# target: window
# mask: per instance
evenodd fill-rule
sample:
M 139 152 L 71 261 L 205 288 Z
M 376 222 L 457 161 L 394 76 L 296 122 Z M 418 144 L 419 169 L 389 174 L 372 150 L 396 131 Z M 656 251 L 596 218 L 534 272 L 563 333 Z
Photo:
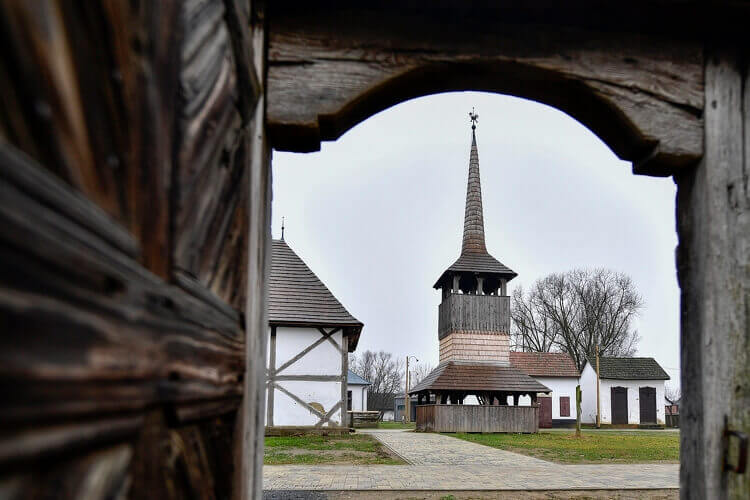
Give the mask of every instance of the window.
M 570 415 L 570 398 L 567 396 L 561 396 L 560 399 L 560 416 L 563 417 L 569 417 Z
M 353 410 L 352 405 L 352 391 L 350 390 L 348 391 L 347 392 L 347 410 Z

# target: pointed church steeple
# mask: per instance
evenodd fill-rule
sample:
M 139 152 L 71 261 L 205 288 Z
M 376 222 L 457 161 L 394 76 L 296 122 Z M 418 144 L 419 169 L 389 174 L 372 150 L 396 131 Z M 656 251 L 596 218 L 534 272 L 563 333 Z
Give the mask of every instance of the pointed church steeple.
M 477 149 L 475 129 L 476 125 L 472 123 L 472 141 L 470 155 L 466 197 L 464 226 L 462 248 L 462 254 L 467 253 L 487 253 L 484 232 L 484 223 L 481 188 L 478 153 Z M 474 122 L 477 115 L 469 114 L 473 117 L 472 121 Z
M 475 289 L 471 293 L 484 294 L 486 289 L 505 291 L 505 283 L 518 275 L 513 271 L 504 265 L 488 253 L 485 241 L 484 222 L 478 151 L 476 139 L 476 124 L 479 116 L 473 111 L 469 114 L 472 125 L 472 137 L 466 195 L 465 213 L 461 253 L 457 261 L 444 272 L 435 284 L 433 288 L 443 288 L 445 293 L 449 290 L 455 291 L 459 288 L 464 291 L 467 283 L 472 283 L 467 290 Z

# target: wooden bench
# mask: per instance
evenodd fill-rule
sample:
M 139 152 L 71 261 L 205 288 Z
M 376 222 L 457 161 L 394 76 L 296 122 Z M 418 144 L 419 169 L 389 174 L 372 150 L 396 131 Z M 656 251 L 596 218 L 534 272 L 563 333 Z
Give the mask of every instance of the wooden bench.
M 381 412 L 377 411 L 348 411 L 348 421 L 351 427 L 358 428 L 374 428 L 378 426 L 378 423 L 381 419 Z

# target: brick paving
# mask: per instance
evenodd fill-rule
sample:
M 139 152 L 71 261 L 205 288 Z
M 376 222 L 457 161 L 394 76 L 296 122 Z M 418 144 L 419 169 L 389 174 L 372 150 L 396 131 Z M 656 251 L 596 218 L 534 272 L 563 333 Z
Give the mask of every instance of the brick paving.
M 531 490 L 562 490 L 579 489 L 583 490 L 672 489 L 679 487 L 679 464 L 618 464 L 562 465 L 441 435 L 406 432 L 380 432 L 370 433 L 412 465 L 337 466 L 310 466 L 288 465 L 264 467 L 264 489 L 269 490 Z

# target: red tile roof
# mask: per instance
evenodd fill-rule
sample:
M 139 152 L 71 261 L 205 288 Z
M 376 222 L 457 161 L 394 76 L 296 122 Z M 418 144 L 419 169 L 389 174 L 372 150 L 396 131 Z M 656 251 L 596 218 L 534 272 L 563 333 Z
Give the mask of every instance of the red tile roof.
M 541 353 L 533 352 L 510 352 L 510 364 L 527 374 L 532 376 L 545 377 L 578 377 L 579 373 L 573 360 L 568 354 L 545 352 Z

